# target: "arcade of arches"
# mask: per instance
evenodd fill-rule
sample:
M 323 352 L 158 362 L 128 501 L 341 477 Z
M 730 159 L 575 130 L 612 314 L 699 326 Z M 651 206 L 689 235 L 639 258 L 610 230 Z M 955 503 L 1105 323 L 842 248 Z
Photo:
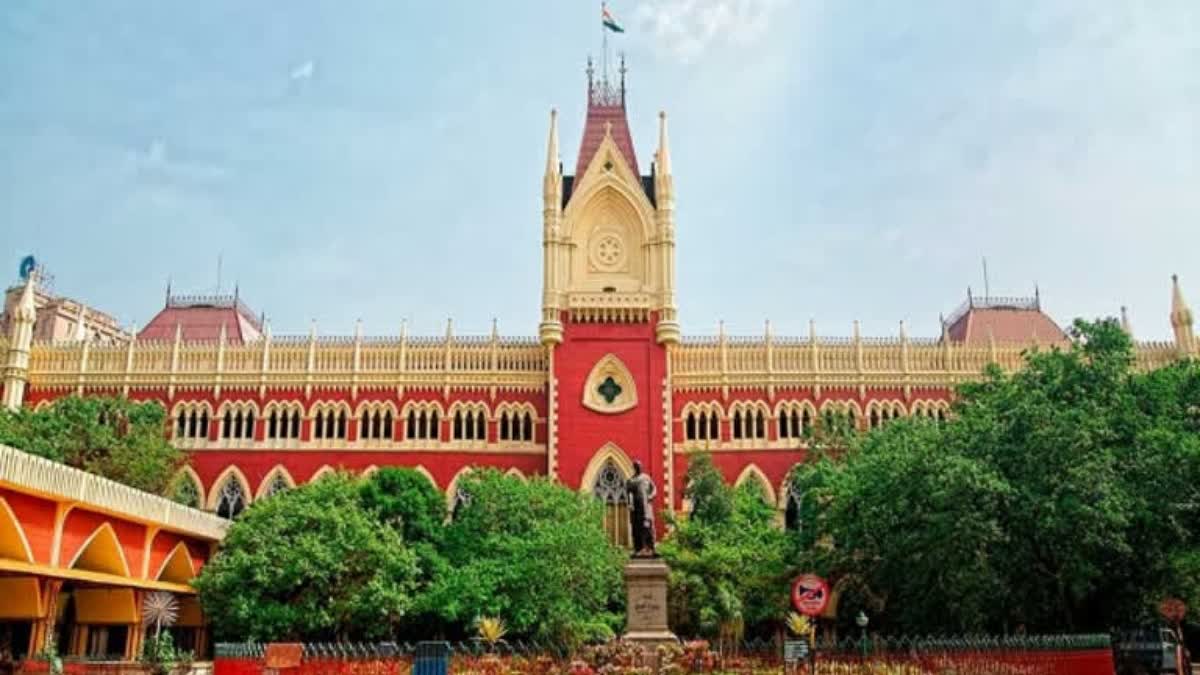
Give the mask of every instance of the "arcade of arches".
M 136 658 L 144 636 L 140 607 L 146 594 L 160 590 L 173 594 L 179 602 L 179 618 L 173 630 L 178 644 L 202 655 L 208 647 L 204 621 L 191 583 L 225 533 L 225 520 L 5 446 L 0 446 L 0 599 L 0 642 L 17 658 L 40 652 L 52 637 L 61 655 L 118 661 Z M 84 502 L 76 498 L 83 494 L 96 495 Z

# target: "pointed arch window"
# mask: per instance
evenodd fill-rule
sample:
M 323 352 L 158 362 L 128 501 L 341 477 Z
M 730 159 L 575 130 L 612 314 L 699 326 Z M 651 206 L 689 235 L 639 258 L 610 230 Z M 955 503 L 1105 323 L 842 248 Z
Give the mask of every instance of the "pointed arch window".
M 272 409 L 266 421 L 266 437 L 271 440 L 284 439 L 298 439 L 300 435 L 300 423 L 302 416 L 302 410 L 297 405 L 290 405 L 285 407 L 276 407 Z
M 456 485 L 451 507 L 450 516 L 452 520 L 460 516 L 463 509 L 467 507 L 471 501 L 471 496 L 467 490 L 461 485 Z
M 177 503 L 193 508 L 201 508 L 201 499 L 200 490 L 195 481 L 190 475 L 185 472 L 178 477 L 173 487 L 171 498 Z
M 216 507 L 216 514 L 222 518 L 232 519 L 239 515 L 248 506 L 248 499 L 244 488 L 239 480 L 234 475 L 229 475 L 221 486 Z
M 292 488 L 282 473 L 277 472 L 272 478 L 263 494 L 264 497 L 269 497 L 280 493 Z
M 789 480 L 787 488 L 784 523 L 786 531 L 800 531 L 802 528 L 802 496 L 794 484 Z
M 405 427 L 407 440 L 423 440 L 436 441 L 440 440 L 440 422 L 439 415 L 436 409 L 413 408 L 408 410 Z
M 207 439 L 209 431 L 209 420 L 206 407 L 196 406 L 183 409 L 178 415 L 175 431 L 175 437 L 181 439 Z
M 629 523 L 629 506 L 628 497 L 625 487 L 626 478 L 615 462 L 609 459 L 602 467 L 597 475 L 593 488 L 593 493 L 604 505 L 604 530 L 613 544 L 626 548 L 632 547 Z

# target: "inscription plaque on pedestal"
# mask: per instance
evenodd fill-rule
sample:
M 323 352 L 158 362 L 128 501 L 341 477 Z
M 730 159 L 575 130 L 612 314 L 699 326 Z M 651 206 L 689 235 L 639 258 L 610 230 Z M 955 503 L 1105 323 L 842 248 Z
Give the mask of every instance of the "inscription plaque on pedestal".
M 627 618 L 625 640 L 633 642 L 654 644 L 679 641 L 670 630 L 668 624 L 667 592 L 669 568 L 661 558 L 634 557 L 626 565 L 624 571 L 627 593 Z

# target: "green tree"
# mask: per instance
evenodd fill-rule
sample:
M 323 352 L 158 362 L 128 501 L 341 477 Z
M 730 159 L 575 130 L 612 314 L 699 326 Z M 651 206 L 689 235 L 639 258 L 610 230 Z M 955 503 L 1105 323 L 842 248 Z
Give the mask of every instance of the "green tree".
M 467 630 L 479 616 L 502 617 L 511 634 L 568 650 L 584 642 L 610 638 L 618 625 L 623 552 L 611 545 L 602 527 L 601 504 L 589 495 L 582 495 L 541 477 L 526 481 L 489 469 L 478 471 L 463 479 L 461 486 L 468 498 L 446 530 L 443 552 L 451 568 L 430 588 L 430 606 L 437 607 L 446 621 Z
M 419 569 L 417 588 L 411 610 L 400 626 L 401 633 L 417 637 L 427 637 L 434 632 L 443 628 L 441 614 L 429 590 L 434 581 L 448 573 L 449 565 L 442 551 L 447 510 L 444 496 L 425 475 L 411 468 L 385 467 L 376 472 L 361 484 L 360 495 L 364 505 L 376 519 L 395 529 L 416 557 Z
M 906 630 L 920 632 L 969 632 L 983 629 L 992 603 L 1005 593 L 995 554 L 1007 542 L 1004 521 L 1011 489 L 989 466 L 944 446 L 939 428 L 926 420 L 918 419 L 893 422 L 883 431 L 866 435 L 843 462 L 818 462 L 803 478 L 821 515 L 808 527 L 809 536 L 826 536 L 831 547 L 810 539 L 803 560 L 820 573 L 853 573 L 851 584 L 843 586 L 875 600 L 874 612 L 886 610 L 888 620 Z
M 393 526 L 407 543 L 427 542 L 436 544 L 441 540 L 446 514 L 445 498 L 427 477 L 414 469 L 398 467 L 385 467 L 372 474 L 362 485 L 360 491 L 365 506 L 374 512 L 378 519 Z
M 798 488 L 817 486 L 819 513 L 811 522 L 831 548 L 813 547 L 804 553 L 806 562 L 853 580 L 881 606 L 883 624 L 895 630 L 1005 630 L 1021 625 L 1032 631 L 1094 630 L 1151 618 L 1155 603 L 1164 596 L 1198 597 L 1197 534 L 1200 530 L 1200 366 L 1187 361 L 1149 372 L 1135 372 L 1131 341 L 1113 320 L 1075 323 L 1071 347 L 1027 353 L 1025 368 L 1009 375 L 990 367 L 982 381 L 962 386 L 952 418 L 941 426 L 925 420 L 905 420 L 852 441 L 841 462 L 822 462 L 792 474 Z
M 118 397 L 88 397 L 68 396 L 40 410 L 0 411 L 0 442 L 39 456 L 73 466 L 139 489 L 165 495 L 172 479 L 186 461 L 185 454 L 171 445 L 165 438 L 165 412 L 159 403 L 138 402 Z
M 411 609 L 419 569 L 414 555 L 404 544 L 397 529 L 380 526 L 373 513 L 364 507 L 357 480 L 345 475 L 332 475 L 254 503 L 232 525 L 216 556 L 204 567 L 195 584 L 205 612 L 212 620 L 218 639 L 266 641 L 289 640 L 374 639 L 389 637 Z
M 791 546 L 786 533 L 778 527 L 775 508 L 768 503 L 760 487 L 751 481 L 736 489 L 727 486 L 707 454 L 695 454 L 690 457 L 684 497 L 692 504 L 692 511 L 686 519 L 671 519 L 672 533 L 660 544 L 659 551 L 670 566 L 670 605 L 673 626 L 680 634 L 733 637 L 745 630 L 756 634 L 770 634 L 786 614 L 786 581 L 791 570 Z

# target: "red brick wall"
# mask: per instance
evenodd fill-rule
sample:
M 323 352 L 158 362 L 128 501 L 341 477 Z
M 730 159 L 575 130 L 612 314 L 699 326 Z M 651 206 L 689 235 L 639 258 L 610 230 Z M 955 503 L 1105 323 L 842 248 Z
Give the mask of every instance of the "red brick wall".
M 554 361 L 558 387 L 558 477 L 569 487 L 578 488 L 584 471 L 596 452 L 609 442 L 615 443 L 633 460 L 640 460 L 646 472 L 661 486 L 665 479 L 662 442 L 663 407 L 662 403 L 663 381 L 666 371 L 666 350 L 655 342 L 654 326 L 657 318 L 641 324 L 573 323 L 563 314 L 564 342 L 555 349 Z M 613 415 L 595 412 L 583 406 L 584 384 L 593 367 L 608 353 L 616 355 L 628 368 L 636 382 L 638 403 L 634 409 Z

